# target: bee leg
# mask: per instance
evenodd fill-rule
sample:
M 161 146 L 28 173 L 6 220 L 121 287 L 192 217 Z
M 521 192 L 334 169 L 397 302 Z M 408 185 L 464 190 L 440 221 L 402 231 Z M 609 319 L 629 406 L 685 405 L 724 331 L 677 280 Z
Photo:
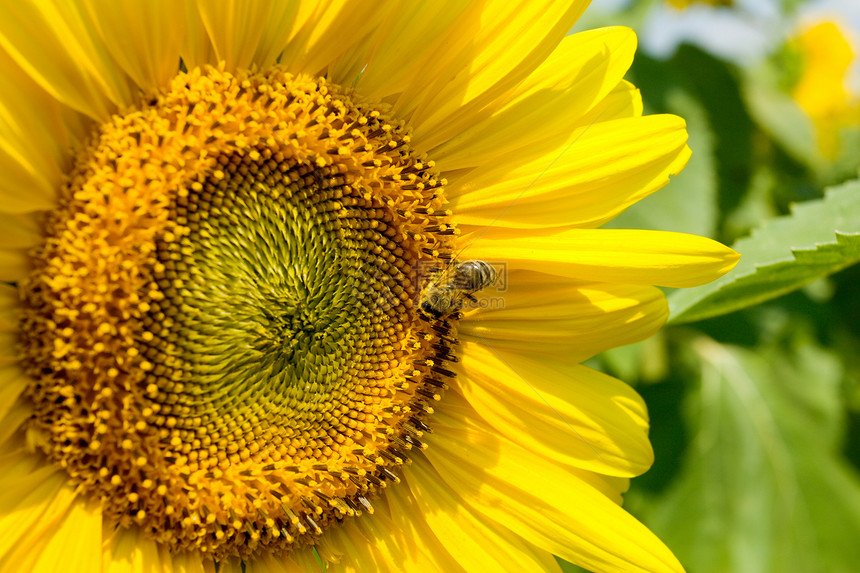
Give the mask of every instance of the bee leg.
M 442 313 L 441 313 L 434 309 L 431 305 L 427 303 L 423 303 L 421 306 L 421 310 L 426 316 L 431 317 L 438 320 L 442 318 Z
M 469 293 L 463 295 L 467 298 L 467 299 L 473 303 L 477 303 L 478 301 L 478 299 L 471 294 L 467 294 Z

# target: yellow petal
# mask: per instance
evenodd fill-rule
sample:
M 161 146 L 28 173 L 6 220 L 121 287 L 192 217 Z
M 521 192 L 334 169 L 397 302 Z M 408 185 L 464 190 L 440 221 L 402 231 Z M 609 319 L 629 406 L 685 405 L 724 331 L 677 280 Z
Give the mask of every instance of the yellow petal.
M 8 366 L 0 367 L 0 421 L 7 422 L 6 416 L 14 407 L 19 397 L 26 387 L 28 378 L 18 365 L 14 364 Z
M 551 165 L 554 159 L 564 155 L 569 144 L 564 144 L 571 132 L 599 123 L 641 116 L 643 109 L 641 95 L 638 89 L 628 82 L 622 81 L 589 112 L 570 125 L 561 138 L 557 137 L 546 139 L 541 134 L 531 131 L 522 133 L 519 138 L 527 145 L 496 156 L 490 161 L 470 169 L 461 169 L 444 172 L 448 182 L 446 189 L 446 198 L 455 200 L 466 193 L 473 191 L 478 187 L 474 182 L 481 179 L 483 185 L 494 185 L 505 180 L 507 174 L 522 165 L 544 158 L 545 162 L 544 167 Z M 529 184 L 540 178 L 538 174 Z
M 140 88 L 149 93 L 165 85 L 179 70 L 179 54 L 184 43 L 187 26 L 185 10 L 176 9 L 176 2 L 171 0 L 148 0 L 144 2 L 106 2 L 98 0 L 83 1 L 87 16 L 92 22 L 107 50 L 116 61 L 118 65 Z
M 0 167 L 3 171 L 3 177 L 0 181 L 0 212 L 25 213 L 37 210 L 46 210 L 54 207 L 55 188 L 44 178 L 35 175 L 18 162 L 20 158 L 7 155 L 4 150 L 0 149 Z M 3 136 L 0 134 L 0 148 L 3 145 Z
M 83 135 L 89 122 L 84 120 L 83 116 L 58 103 L 55 98 L 40 87 L 4 52 L 0 49 L 0 74 L 9 85 L 14 85 L 15 89 L 3 90 L 0 94 L 0 172 L 4 173 L 0 181 L 0 213 L 21 213 L 54 207 L 56 191 L 60 186 L 64 171 L 70 160 L 69 150 Z
M 4 230 L 0 238 L 0 249 L 8 247 L 21 248 L 29 248 L 39 244 L 42 240 L 40 228 L 35 217 L 31 214 L 18 214 L 4 213 L 0 212 L 0 229 Z
M 22 434 L 21 429 L 25 422 L 30 419 L 32 413 L 32 409 L 27 400 L 22 397 L 20 392 L 18 392 L 18 398 L 12 402 L 4 406 L 3 411 L 3 416 L 0 420 L 0 447 L 10 447 L 21 444 L 24 440 Z M 5 370 L 16 365 L 14 363 L 0 367 Z M 7 391 L 10 394 L 15 394 L 15 387 Z
M 323 15 L 338 16 L 337 3 L 327 0 L 316 2 L 283 2 L 268 0 L 250 3 L 233 0 L 196 0 L 186 3 L 181 19 L 185 21 L 184 42 L 181 52 L 187 70 L 198 66 L 223 64 L 230 70 L 250 67 L 267 68 L 279 62 L 295 73 L 301 72 L 316 73 L 324 68 L 325 64 L 311 70 L 300 67 L 307 55 L 309 37 L 323 32 Z M 339 49 L 343 44 L 335 42 L 328 49 Z M 354 26 L 363 30 L 364 22 Z
M 312 11 L 307 14 L 303 1 L 298 8 L 299 12 L 289 36 L 281 39 L 281 63 L 295 73 L 302 72 L 313 74 L 323 73 L 341 57 L 356 50 L 363 52 L 363 48 L 373 32 L 388 15 L 392 9 L 401 8 L 401 4 L 389 1 L 369 2 L 357 2 L 346 0 L 329 0 L 317 2 L 308 2 L 306 7 Z M 353 85 L 356 77 L 345 77 L 339 74 L 329 74 L 329 80 L 349 86 Z
M 443 171 L 475 167 L 488 162 L 500 163 L 499 158 L 513 150 L 522 150 L 521 155 L 536 152 L 545 155 L 544 148 L 553 149 L 562 146 L 579 119 L 618 86 L 632 61 L 636 45 L 635 35 L 628 28 L 606 28 L 567 36 L 558 47 L 514 92 L 508 102 L 490 117 L 468 128 L 432 150 L 432 156 Z
M 578 128 L 592 125 L 598 123 L 643 116 L 643 105 L 640 92 L 634 85 L 626 81 L 621 81 L 610 93 L 579 119 L 573 127 Z
M 43 462 L 35 470 L 31 464 L 36 455 L 20 452 L 3 456 L 4 471 L 0 477 L 0 570 L 44 572 L 67 571 L 87 571 L 101 559 L 101 511 L 99 506 L 76 494 L 65 473 Z
M 0 331 L 0 371 L 4 371 L 8 368 L 12 368 L 18 366 L 20 361 L 19 340 L 18 329 L 8 327 L 8 323 L 0 322 L 3 327 Z M 4 429 L 0 427 L 0 435 L 3 434 Z M 7 403 L 6 407 L 10 406 Z
M 167 545 L 159 544 L 148 537 L 138 527 L 109 527 L 110 534 L 103 540 L 102 563 L 102 573 L 215 573 L 215 567 L 212 559 L 195 552 L 172 553 Z M 266 572 L 273 573 L 282 572 L 300 573 L 299 569 L 287 569 L 292 560 L 288 558 L 274 560 L 270 555 L 254 561 L 255 564 L 273 565 L 272 569 L 246 567 L 247 573 Z M 237 573 L 243 570 L 238 559 L 220 561 L 218 573 Z
M 308 21 L 323 2 L 274 2 L 271 7 L 271 14 L 262 33 L 253 61 L 259 67 L 264 69 L 278 63 L 285 46 L 294 41 L 294 35 L 306 25 Z
M 3 368 L 14 365 L 18 362 L 18 357 L 16 356 L 15 347 L 17 343 L 17 337 L 7 335 L 7 333 L 3 333 L 0 337 L 0 344 L 12 345 L 3 352 L 0 352 L 0 368 Z M 4 429 L 0 427 L 0 441 L 1 443 L 4 435 Z
M 477 343 L 466 343 L 462 345 L 461 362 L 457 367 L 456 388 L 496 431 L 524 448 L 559 464 L 610 475 L 630 477 L 644 473 L 653 462 L 653 453 L 648 437 L 648 417 L 644 403 L 634 390 L 622 382 L 578 364 L 563 355 L 534 358 L 494 350 Z
M 466 40 L 459 35 L 458 26 L 463 26 L 477 18 L 480 11 L 480 6 L 458 0 L 422 0 L 400 4 L 383 22 L 367 45 L 363 55 L 361 72 L 355 81 L 356 88 L 366 97 L 382 99 L 406 90 L 412 81 L 421 80 L 427 82 L 438 75 L 442 58 L 440 53 L 451 48 L 450 43 L 461 43 Z
M 516 232 L 510 230 L 490 228 L 481 237 L 465 237 L 460 241 L 464 248 L 461 257 L 494 261 L 506 261 L 509 269 L 528 269 L 588 281 L 683 287 L 695 286 L 709 282 L 731 270 L 739 260 L 739 255 L 727 247 L 710 239 L 681 233 L 657 231 L 602 229 L 572 229 L 559 232 L 528 236 L 526 231 Z
M 450 552 L 442 539 L 437 537 L 426 521 L 417 502 L 406 484 L 401 482 L 385 493 L 393 527 L 399 532 L 406 532 L 405 538 L 421 539 L 419 544 L 425 556 L 426 564 L 415 570 L 422 571 L 428 570 L 437 571 L 468 571 Z M 373 515 L 366 518 L 373 519 Z
M 387 563 L 384 556 L 380 554 L 365 536 L 363 532 L 359 530 L 351 520 L 347 520 L 337 528 L 328 530 L 321 541 L 320 554 L 327 561 L 326 571 L 356 573 L 362 570 L 355 563 L 363 564 L 365 570 L 385 572 L 390 570 L 392 564 Z M 339 555 L 334 559 L 328 556 L 328 547 L 337 547 Z
M 250 571 L 265 571 L 265 565 L 260 566 L 259 568 L 251 569 L 249 571 L 248 564 L 237 558 L 232 558 L 219 561 L 218 566 L 218 573 L 250 573 Z
M 315 555 L 316 547 L 293 551 L 291 554 L 293 560 L 299 568 L 298 573 L 334 573 L 335 570 L 341 568 L 329 567 L 325 567 L 320 564 L 320 559 Z
M 135 91 L 133 84 L 114 61 L 109 49 L 101 40 L 93 24 L 77 3 L 42 1 L 32 2 L 5 2 L 0 5 L 0 45 L 29 76 L 59 102 L 96 120 L 106 120 L 116 108 L 132 102 Z
M 270 553 L 265 553 L 250 559 L 246 560 L 244 569 L 238 559 L 233 561 L 234 569 L 225 569 L 222 562 L 220 567 L 218 573 L 254 573 L 310 573 L 313 571 L 323 571 L 318 566 L 313 569 L 305 569 L 301 567 L 289 556 L 275 556 Z M 304 551 L 310 553 L 309 549 Z
M 0 504 L 4 500 L 18 503 L 10 493 L 8 499 L 4 497 L 6 488 L 13 489 L 17 487 L 21 487 L 30 480 L 30 483 L 36 484 L 57 472 L 63 473 L 57 468 L 52 466 L 40 452 L 32 452 L 26 448 L 21 440 L 12 440 L 0 444 L 0 466 L 4 470 L 0 476 L 0 485 L 3 489 L 0 493 Z M 0 545 L 5 550 L 8 546 Z
M 18 338 L 16 329 L 5 329 L 0 332 L 0 366 L 5 366 L 8 364 L 17 362 L 19 355 L 17 341 Z
M 16 248 L 6 248 L 0 247 L 0 281 L 15 282 L 25 278 L 29 271 L 29 258 L 27 254 L 28 249 Z
M 44 533 L 44 537 L 38 541 L 40 548 L 37 552 L 24 552 L 13 554 L 10 559 L 21 559 L 14 564 L 21 571 L 30 571 L 34 573 L 54 573 L 58 571 L 90 571 L 94 564 L 99 562 L 102 527 L 101 509 L 97 502 L 89 502 L 78 495 L 66 514 L 62 518 L 62 522 Z
M 413 523 L 407 528 L 398 527 L 393 523 L 391 515 L 384 506 L 383 500 L 374 500 L 374 506 L 378 509 L 375 513 L 344 521 L 339 527 L 328 529 L 324 537 L 326 545 L 337 547 L 341 556 L 341 562 L 326 570 L 360 573 L 367 571 L 377 571 L 381 573 L 399 573 L 403 571 L 448 571 L 457 572 L 463 570 L 434 538 L 426 538 L 416 534 L 416 526 L 420 525 L 420 515 L 417 523 Z
M 494 169 L 458 188 L 457 195 L 451 198 L 458 225 L 533 228 L 570 226 L 583 227 L 597 227 L 613 218 L 629 206 L 664 186 L 682 170 L 690 156 L 684 120 L 676 116 L 655 115 L 599 123 L 584 127 L 572 133 L 559 154 L 543 157 L 512 170 L 502 162 Z
M 225 62 L 227 70 L 249 68 L 257 52 L 267 28 L 271 22 L 284 18 L 285 10 L 289 9 L 293 13 L 297 10 L 297 6 L 286 6 L 282 2 L 277 8 L 273 1 L 263 1 L 250 3 L 239 0 L 202 0 L 197 3 L 201 20 L 210 40 L 214 54 L 215 62 Z
M 484 424 L 472 409 L 460 407 L 446 396 L 446 407 L 434 415 L 434 431 L 425 454 L 448 486 L 454 488 L 473 509 L 543 549 L 594 572 L 617 571 L 680 572 L 682 568 L 669 550 L 646 528 L 580 475 L 563 469 L 546 459 L 514 444 Z
M 167 545 L 157 544 L 161 562 L 164 568 L 161 570 L 171 573 L 217 573 L 213 560 L 201 558 L 201 555 L 197 552 L 190 551 L 178 553 L 172 553 Z
M 524 2 L 490 0 L 481 4 L 483 12 L 479 18 L 472 18 L 472 28 L 460 27 L 460 36 L 447 44 L 439 54 L 439 71 L 433 74 L 417 73 L 411 86 L 398 100 L 393 108 L 396 113 L 404 115 L 411 111 L 411 124 L 415 130 L 415 140 L 422 149 L 432 149 L 478 121 L 490 116 L 506 102 L 510 93 L 544 61 L 567 34 L 589 2 L 580 0 L 572 2 L 548 0 Z
M 206 65 L 217 65 L 217 61 L 210 37 L 204 24 L 198 4 L 205 0 L 187 0 L 181 4 L 177 3 L 176 10 L 183 12 L 179 17 L 185 24 L 185 29 L 183 33 L 183 43 L 179 53 L 183 64 L 187 70 Z
M 102 573 L 215 573 L 214 561 L 210 558 L 206 558 L 195 552 L 172 553 L 167 545 L 159 544 L 147 537 L 136 527 L 125 528 L 123 527 L 115 528 L 111 525 L 111 535 L 103 541 L 102 564 Z M 219 571 L 223 573 L 230 571 L 229 567 L 222 567 Z
M 630 478 L 600 473 L 580 468 L 576 465 L 559 462 L 553 457 L 545 457 L 536 451 L 528 450 L 533 454 L 544 459 L 560 468 L 571 477 L 586 483 L 614 503 L 620 506 L 623 500 L 622 495 L 629 487 Z M 461 420 L 470 420 L 467 424 L 474 429 L 478 428 L 482 431 L 489 431 L 494 434 L 499 434 L 484 417 L 483 412 L 479 414 L 473 405 L 460 393 L 449 393 L 445 396 L 446 406 L 446 413 L 449 425 L 451 417 Z M 518 443 L 503 433 L 499 436 L 519 447 Z M 455 424 L 456 427 L 449 426 L 458 432 L 460 427 Z M 578 441 L 583 442 L 582 438 L 576 437 Z M 611 473 L 620 473 L 616 470 Z M 430 442 L 434 438 L 429 438 Z M 443 421 L 443 425 L 447 422 Z
M 419 454 L 412 456 L 413 464 L 404 468 L 404 474 L 421 514 L 435 535 L 463 568 L 467 571 L 493 572 L 514 571 L 559 571 L 558 564 L 549 553 L 538 549 L 503 527 L 494 526 L 463 502 L 459 495 L 445 484 L 423 456 Z
M 19 305 L 18 292 L 17 288 L 7 284 L 0 283 L 0 332 L 17 332 L 19 317 Z
M 564 277 L 514 269 L 507 272 L 494 291 L 492 287 L 482 292 L 479 299 L 480 309 L 467 312 L 458 329 L 463 340 L 483 343 L 497 350 L 508 350 L 529 354 L 563 354 L 573 361 L 581 361 L 607 349 L 640 341 L 653 335 L 668 319 L 668 309 L 662 292 L 650 286 L 578 282 Z M 506 261 L 498 259 L 485 259 L 501 269 Z
M 172 571 L 170 562 L 164 563 L 157 544 L 152 540 L 144 536 L 142 531 L 136 527 L 121 527 L 112 529 L 112 533 L 103 541 L 102 564 L 102 573 L 159 573 Z

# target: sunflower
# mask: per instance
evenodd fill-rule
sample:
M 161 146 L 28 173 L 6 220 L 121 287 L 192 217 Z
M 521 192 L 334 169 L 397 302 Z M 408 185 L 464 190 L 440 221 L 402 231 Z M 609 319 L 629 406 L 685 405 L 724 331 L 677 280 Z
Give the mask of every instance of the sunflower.
M 3 356 L 0 365 L 0 569 L 19 571 L 527 571 L 559 571 L 553 554 L 596 571 L 678 571 L 679 563 L 657 538 L 619 506 L 629 478 L 646 470 L 652 460 L 644 404 L 628 386 L 579 363 L 604 349 L 641 340 L 657 330 L 668 314 L 659 286 L 682 287 L 710 281 L 734 265 L 735 253 L 711 240 L 681 234 L 596 228 L 677 174 L 689 157 L 684 122 L 673 115 L 644 117 L 636 89 L 622 79 L 636 48 L 631 30 L 612 28 L 566 36 L 588 2 L 155 2 L 5 2 L 0 17 L 2 184 L 0 188 L 0 322 Z
M 793 98 L 811 119 L 815 127 L 818 146 L 823 155 L 829 159 L 836 159 L 840 151 L 842 130 L 860 127 L 860 97 L 848 89 L 848 75 L 856 56 L 850 37 L 838 23 L 833 21 L 820 21 L 803 27 L 789 43 L 789 48 L 799 60 L 799 75 L 791 90 Z

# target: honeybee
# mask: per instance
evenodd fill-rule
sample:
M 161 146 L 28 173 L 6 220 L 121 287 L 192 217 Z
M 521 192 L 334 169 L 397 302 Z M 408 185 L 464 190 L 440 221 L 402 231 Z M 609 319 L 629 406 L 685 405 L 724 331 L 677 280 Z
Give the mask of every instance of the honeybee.
M 425 312 L 437 318 L 445 317 L 461 309 L 463 305 L 464 298 L 477 303 L 472 294 L 494 284 L 498 278 L 498 273 L 492 265 L 484 261 L 478 260 L 461 261 L 452 261 L 447 267 L 436 272 L 431 276 L 422 289 L 419 298 L 419 307 Z

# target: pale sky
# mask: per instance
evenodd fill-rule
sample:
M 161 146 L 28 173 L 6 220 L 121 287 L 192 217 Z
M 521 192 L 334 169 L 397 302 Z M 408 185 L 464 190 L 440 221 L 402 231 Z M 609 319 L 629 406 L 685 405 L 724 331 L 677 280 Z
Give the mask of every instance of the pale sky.
M 736 7 L 732 9 L 717 9 L 702 5 L 694 5 L 682 11 L 658 4 L 642 28 L 638 30 L 641 49 L 657 57 L 669 57 L 679 43 L 684 41 L 699 45 L 717 55 L 740 64 L 754 64 L 777 46 L 802 23 L 826 19 L 839 20 L 848 34 L 853 34 L 856 50 L 860 53 L 860 0 L 812 0 L 806 3 L 792 20 L 780 21 L 779 0 L 736 0 Z M 591 9 L 603 12 L 611 12 L 627 4 L 631 0 L 592 0 Z M 860 56 L 855 63 L 856 77 L 860 79 Z

